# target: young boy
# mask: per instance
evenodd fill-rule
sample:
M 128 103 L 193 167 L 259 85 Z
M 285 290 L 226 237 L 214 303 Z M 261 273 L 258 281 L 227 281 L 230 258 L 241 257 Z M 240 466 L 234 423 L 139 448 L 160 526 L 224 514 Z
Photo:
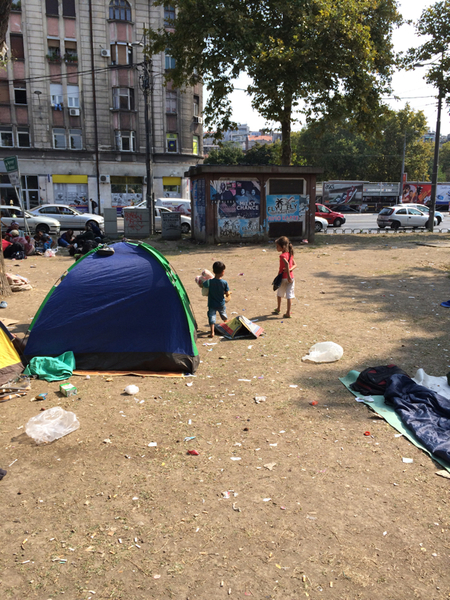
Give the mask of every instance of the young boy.
M 207 314 L 210 327 L 210 338 L 214 337 L 214 328 L 216 320 L 216 312 L 218 311 L 222 320 L 226 322 L 227 318 L 225 303 L 225 297 L 229 298 L 230 293 L 228 283 L 222 279 L 226 268 L 223 262 L 217 260 L 213 265 L 213 272 L 215 276 L 213 279 L 208 280 L 203 283 L 203 287 L 208 289 L 208 309 Z

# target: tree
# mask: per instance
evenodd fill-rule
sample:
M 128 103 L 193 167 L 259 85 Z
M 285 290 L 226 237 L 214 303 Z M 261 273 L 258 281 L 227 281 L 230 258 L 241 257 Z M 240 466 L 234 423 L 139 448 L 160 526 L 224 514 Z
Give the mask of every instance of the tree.
M 280 142 L 274 142 L 276 143 L 262 144 L 257 143 L 245 153 L 244 160 L 243 162 L 248 165 L 277 165 L 281 164 L 281 146 Z
M 340 125 L 325 119 L 318 121 L 292 136 L 293 151 L 302 163 L 324 168 L 323 180 L 339 179 L 399 182 L 400 177 L 403 148 L 406 134 L 405 170 L 409 179 L 426 180 L 430 177 L 433 147 L 429 142 L 424 142 L 421 138 L 427 129 L 426 119 L 422 111 L 412 111 L 408 105 L 399 111 L 389 111 L 379 120 L 379 130 L 371 136 L 356 132 L 351 120 Z
M 6 35 L 9 24 L 9 15 L 11 10 L 12 0 L 0 0 L 0 66 L 4 66 L 6 61 L 7 46 L 6 43 Z
M 244 154 L 240 146 L 232 142 L 226 142 L 221 148 L 211 150 L 203 164 L 226 165 L 236 165 L 241 164 Z
M 440 153 L 440 166 L 442 170 L 444 178 L 444 181 L 450 181 L 450 142 L 446 142 L 441 146 Z
M 176 6 L 176 28 L 148 32 L 150 41 L 147 51 L 151 53 L 166 51 L 175 59 L 175 67 L 167 74 L 176 86 L 194 85 L 202 79 L 210 93 L 205 110 L 206 123 L 219 133 L 231 127 L 231 108 L 229 95 L 233 88 L 232 80 L 245 71 L 253 81 L 247 90 L 252 96 L 253 107 L 264 117 L 281 125 L 282 139 L 282 165 L 290 165 L 291 155 L 290 137 L 293 112 L 300 109 L 312 119 L 325 114 L 340 119 L 351 113 L 360 127 L 371 127 L 380 113 L 380 96 L 388 91 L 392 65 L 394 60 L 391 41 L 392 28 L 401 21 L 395 0 L 273 0 L 223 0 L 217 3 L 209 0 L 170 0 L 170 5 Z M 159 0 L 159 4 L 169 4 L 168 0 Z

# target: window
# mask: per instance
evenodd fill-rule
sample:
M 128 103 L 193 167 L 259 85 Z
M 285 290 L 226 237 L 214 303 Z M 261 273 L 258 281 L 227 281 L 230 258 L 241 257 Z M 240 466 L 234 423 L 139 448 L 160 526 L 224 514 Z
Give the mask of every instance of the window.
M 51 104 L 53 106 L 61 106 L 63 103 L 63 95 L 62 84 L 50 84 L 50 88 Z
M 76 16 L 75 9 L 75 0 L 64 0 L 62 1 L 63 11 L 63 16 L 70 17 L 74 17 Z
M 79 150 L 82 149 L 82 130 L 80 129 L 73 129 L 69 131 L 70 148 L 75 150 Z
M 28 128 L 25 128 L 19 127 L 17 131 L 18 148 L 19 147 L 30 147 L 30 137 Z
M 166 113 L 177 113 L 177 92 L 173 91 L 166 91 Z
M 60 62 L 61 58 L 60 44 L 60 40 L 56 39 L 48 39 L 47 42 L 48 47 L 48 51 L 47 58 L 51 61 Z
M 11 34 L 10 39 L 11 55 L 13 59 L 20 60 L 24 60 L 24 51 L 23 36 L 21 35 Z
M 54 15 L 58 16 L 58 0 L 46 0 L 46 14 L 49 15 Z
M 116 131 L 115 133 L 116 145 L 116 149 L 120 151 L 129 152 L 134 152 L 136 148 L 135 147 L 135 131 Z
M 0 130 L 0 146 L 3 147 L 13 147 L 13 141 L 12 128 L 10 127 L 2 127 Z
M 21 0 L 12 0 L 11 9 L 12 11 L 16 11 L 20 12 L 21 10 Z
M 14 100 L 15 104 L 19 104 L 26 105 L 27 103 L 27 98 L 26 87 L 24 82 L 14 82 Z
M 110 49 L 111 51 L 111 65 L 129 65 L 133 64 L 132 47 L 125 43 L 116 43 L 111 45 Z
M 79 108 L 80 105 L 79 100 L 79 87 L 76 85 L 67 85 L 67 96 L 68 102 L 67 106 L 70 108 Z
M 109 17 L 111 20 L 126 21 L 131 21 L 131 8 L 129 3 L 125 0 L 111 0 L 109 7 Z
M 194 134 L 193 139 L 193 153 L 194 155 L 198 155 L 199 153 L 199 136 L 195 136 Z
M 134 89 L 130 88 L 113 88 L 113 109 L 130 110 L 134 110 Z
M 176 62 L 174 58 L 172 58 L 166 51 L 165 56 L 165 70 L 170 70 L 175 68 L 175 66 Z
M 53 147 L 57 149 L 65 149 L 67 146 L 66 137 L 66 133 L 65 129 L 60 128 L 57 128 L 53 129 Z
M 199 96 L 194 95 L 193 100 L 193 114 L 198 117 L 200 113 L 199 110 Z
M 77 43 L 73 41 L 65 40 L 64 44 L 65 50 L 64 59 L 66 63 L 78 63 Z
M 166 28 L 170 28 L 174 27 L 175 13 L 175 9 L 172 5 L 168 5 L 164 7 L 164 25 Z
M 167 152 L 174 153 L 178 152 L 177 147 L 177 134 L 169 133 L 167 135 L 166 133 L 167 148 Z

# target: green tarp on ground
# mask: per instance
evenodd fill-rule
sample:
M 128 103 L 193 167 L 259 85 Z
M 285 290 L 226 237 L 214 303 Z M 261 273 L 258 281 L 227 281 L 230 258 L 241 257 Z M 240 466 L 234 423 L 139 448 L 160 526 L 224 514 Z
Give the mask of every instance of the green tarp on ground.
M 368 406 L 375 412 L 381 416 L 394 428 L 416 446 L 429 455 L 432 459 L 440 464 L 450 473 L 450 464 L 444 460 L 435 456 L 425 448 L 412 431 L 405 427 L 405 426 L 393 408 L 385 404 L 384 396 L 380 395 L 369 396 L 375 401 L 371 402 L 363 401 Z M 351 370 L 346 376 L 339 379 L 354 396 L 364 399 L 364 397 L 350 388 L 350 385 L 355 382 L 359 375 L 359 371 Z

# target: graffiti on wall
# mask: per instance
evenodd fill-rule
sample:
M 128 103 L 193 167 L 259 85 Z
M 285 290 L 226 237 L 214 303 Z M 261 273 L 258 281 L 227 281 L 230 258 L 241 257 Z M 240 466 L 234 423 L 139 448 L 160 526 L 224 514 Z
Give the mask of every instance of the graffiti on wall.
M 204 235 L 206 231 L 206 188 L 204 179 L 197 179 L 193 181 L 192 187 L 194 210 L 194 231 L 198 232 L 199 234 Z

